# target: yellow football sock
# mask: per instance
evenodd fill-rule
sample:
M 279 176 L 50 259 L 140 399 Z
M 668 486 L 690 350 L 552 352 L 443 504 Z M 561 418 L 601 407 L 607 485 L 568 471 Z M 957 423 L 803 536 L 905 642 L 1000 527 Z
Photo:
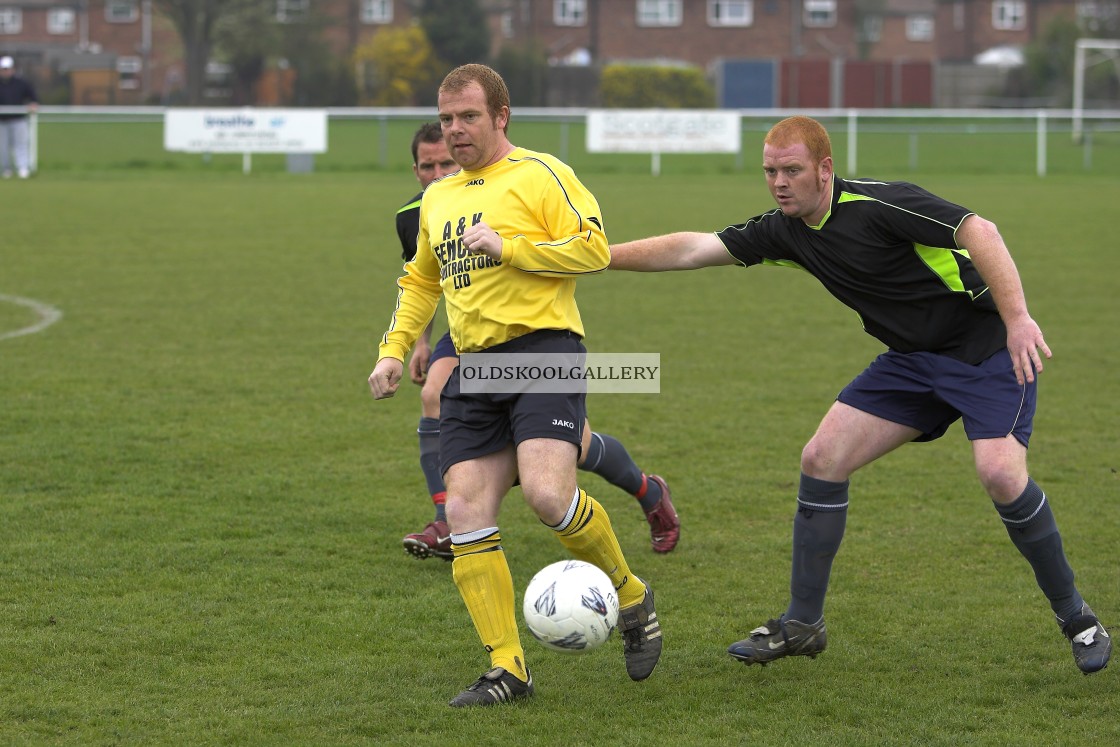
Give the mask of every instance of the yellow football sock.
M 528 681 L 523 648 L 520 643 L 515 615 L 513 580 L 500 541 L 500 534 L 496 528 L 470 533 L 461 545 L 453 541 L 453 577 L 483 645 L 490 654 L 491 667 L 502 667 L 523 681 Z
M 646 586 L 632 574 L 626 561 L 606 511 L 598 502 L 581 489 L 577 489 L 572 508 L 561 525 L 552 527 L 557 533 L 562 544 L 578 559 L 593 564 L 606 572 L 618 592 L 620 607 L 628 607 L 643 601 Z

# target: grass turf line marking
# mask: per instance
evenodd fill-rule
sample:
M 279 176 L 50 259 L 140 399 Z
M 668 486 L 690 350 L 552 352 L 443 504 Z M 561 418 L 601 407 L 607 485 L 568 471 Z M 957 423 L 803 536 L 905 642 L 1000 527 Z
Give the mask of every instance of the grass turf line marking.
M 0 302 L 7 302 L 23 306 L 32 309 L 39 317 L 39 321 L 29 326 L 9 332 L 0 332 L 0 340 L 38 333 L 61 319 L 63 314 L 60 310 L 52 306 L 31 299 L 8 295 L 0 293 Z

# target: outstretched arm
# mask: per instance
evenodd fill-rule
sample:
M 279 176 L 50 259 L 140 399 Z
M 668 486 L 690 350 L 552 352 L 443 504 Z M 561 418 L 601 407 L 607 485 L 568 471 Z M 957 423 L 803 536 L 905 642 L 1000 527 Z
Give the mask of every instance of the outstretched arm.
M 1008 332 L 1007 347 L 1011 355 L 1018 383 L 1033 382 L 1036 374 L 1044 369 L 1040 352 L 1048 359 L 1052 355 L 1039 326 L 1029 315 L 1020 276 L 1002 237 L 993 223 L 976 215 L 967 217 L 957 232 L 957 244 L 963 249 L 967 250 L 972 261 L 987 285 Z
M 723 243 L 714 233 L 681 232 L 612 245 L 610 270 L 653 271 L 686 270 L 712 266 L 737 264 L 737 260 L 728 252 Z

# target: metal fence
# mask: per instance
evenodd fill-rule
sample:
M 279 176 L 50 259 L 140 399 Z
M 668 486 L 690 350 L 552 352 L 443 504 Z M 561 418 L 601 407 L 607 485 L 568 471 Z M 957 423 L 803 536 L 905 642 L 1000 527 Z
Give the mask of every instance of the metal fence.
M 932 172 L 1031 174 L 1120 174 L 1120 110 L 1074 112 L 1055 109 L 739 109 L 743 136 L 739 154 L 663 155 L 661 170 L 703 173 L 753 170 L 760 161 L 762 136 L 775 121 L 791 114 L 804 114 L 821 120 L 831 132 L 837 172 L 848 176 Z M 42 106 L 32 118 L 32 145 L 37 169 L 43 172 L 116 169 L 241 169 L 240 158 L 166 152 L 162 147 L 163 107 L 88 107 Z M 432 108 L 329 108 L 329 151 L 314 158 L 315 171 L 369 171 L 409 169 L 409 144 L 415 127 L 436 117 Z M 590 153 L 584 143 L 587 108 L 513 108 L 510 137 L 518 145 L 551 152 L 581 172 L 649 173 L 651 157 L 638 154 Z M 254 156 L 254 171 L 285 171 L 288 163 L 283 156 Z M 24 110 L 0 107 L 0 113 Z

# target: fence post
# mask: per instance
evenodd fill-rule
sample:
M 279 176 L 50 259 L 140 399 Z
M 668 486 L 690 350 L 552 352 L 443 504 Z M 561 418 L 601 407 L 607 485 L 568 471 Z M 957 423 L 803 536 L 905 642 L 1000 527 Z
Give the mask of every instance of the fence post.
M 33 112 L 29 114 L 29 165 L 32 173 L 37 173 L 38 157 L 38 117 L 37 113 Z
M 847 135 L 848 159 L 848 171 L 847 176 L 852 177 L 856 176 L 857 168 L 857 119 L 858 115 L 856 110 L 852 109 L 848 111 L 848 131 Z
M 1036 148 L 1037 152 L 1036 158 L 1037 162 L 1037 175 L 1041 177 L 1045 176 L 1047 171 L 1046 154 L 1046 131 L 1047 127 L 1046 122 L 1047 116 L 1046 111 L 1039 109 L 1037 116 L 1037 144 Z
M 389 161 L 388 148 L 388 117 L 383 113 L 379 119 L 379 132 L 380 136 L 379 141 L 379 147 L 380 165 L 387 170 Z

